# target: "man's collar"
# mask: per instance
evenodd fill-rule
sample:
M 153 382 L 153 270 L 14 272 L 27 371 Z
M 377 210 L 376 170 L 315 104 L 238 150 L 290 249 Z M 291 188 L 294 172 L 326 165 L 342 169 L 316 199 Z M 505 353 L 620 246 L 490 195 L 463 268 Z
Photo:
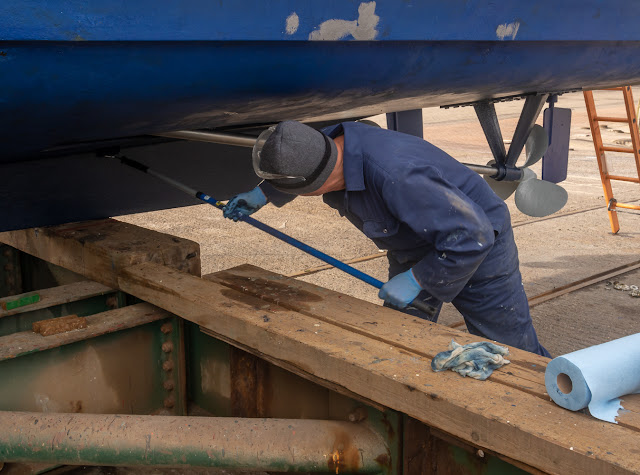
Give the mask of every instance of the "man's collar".
M 337 125 L 326 127 L 321 131 L 332 139 L 344 133 L 343 167 L 346 191 L 362 191 L 366 189 L 364 179 L 363 159 L 359 135 L 353 130 L 355 123 L 351 122 L 346 122 Z

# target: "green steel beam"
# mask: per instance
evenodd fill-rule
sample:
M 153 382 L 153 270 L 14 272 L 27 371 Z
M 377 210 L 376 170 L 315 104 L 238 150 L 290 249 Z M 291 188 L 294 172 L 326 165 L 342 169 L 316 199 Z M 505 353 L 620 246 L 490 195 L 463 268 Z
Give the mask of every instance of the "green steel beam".
M 41 462 L 74 465 L 145 466 L 184 466 L 250 470 L 378 474 L 385 473 L 389 458 L 388 449 L 382 437 L 366 425 L 346 422 L 307 420 L 150 416 L 0 412 L 0 460 L 8 462 Z

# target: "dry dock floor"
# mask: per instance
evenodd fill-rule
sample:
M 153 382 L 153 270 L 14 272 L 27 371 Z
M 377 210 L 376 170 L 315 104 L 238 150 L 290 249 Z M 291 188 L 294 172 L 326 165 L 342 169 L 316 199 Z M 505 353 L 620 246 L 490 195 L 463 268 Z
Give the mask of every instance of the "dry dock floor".
M 529 218 L 518 212 L 512 198 L 507 200 L 512 216 L 525 288 L 530 298 L 617 267 L 640 261 L 640 214 L 619 213 L 621 229 L 615 236 L 611 233 L 582 93 L 562 95 L 556 106 L 573 109 L 568 178 L 563 184 L 569 194 L 569 202 L 563 210 L 546 219 Z M 219 211 L 207 205 L 119 217 L 124 221 L 197 241 L 201 244 L 203 275 L 244 263 L 250 263 L 282 274 L 295 274 L 323 263 L 243 223 L 234 223 L 223 219 Z M 616 280 L 628 285 L 640 285 L 640 268 L 556 297 L 532 307 L 531 313 L 541 341 L 554 356 L 635 333 L 640 332 L 640 299 L 630 297 L 628 292 L 607 289 L 606 280 Z M 302 197 L 280 209 L 270 205 L 259 211 L 256 218 L 339 259 L 345 260 L 379 253 L 377 247 L 347 221 L 317 198 Z M 424 109 L 424 137 L 460 161 L 481 164 L 489 162 L 491 155 L 473 109 L 467 107 L 451 109 Z M 334 269 L 305 275 L 301 279 L 373 302 L 378 302 L 377 290 Z M 599 114 L 607 116 L 624 116 L 624 105 L 620 91 L 596 92 L 596 102 Z M 523 103 L 518 101 L 496 104 L 505 140 L 511 137 Z M 614 146 L 630 146 L 629 128 L 619 123 L 602 129 L 603 141 Z M 637 176 L 632 155 L 609 153 L 610 172 L 620 175 Z M 632 183 L 614 182 L 614 195 L 620 202 L 640 203 L 640 186 Z M 387 279 L 386 257 L 382 256 L 353 265 L 381 280 Z M 462 318 L 452 305 L 445 305 L 439 322 L 446 325 L 456 324 Z M 376 121 L 384 125 L 384 115 L 372 117 Z M 540 176 L 540 163 L 532 167 Z M 216 190 L 203 190 L 214 195 Z

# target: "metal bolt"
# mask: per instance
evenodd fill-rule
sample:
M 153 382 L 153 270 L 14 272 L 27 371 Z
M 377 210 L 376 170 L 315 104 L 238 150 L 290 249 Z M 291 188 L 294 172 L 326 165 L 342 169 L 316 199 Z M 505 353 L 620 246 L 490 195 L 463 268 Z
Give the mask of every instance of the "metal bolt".
M 173 370 L 174 366 L 173 361 L 169 360 L 168 360 L 163 363 L 162 367 L 165 372 L 169 372 L 169 371 Z
M 163 387 L 168 391 L 170 391 L 174 389 L 174 383 L 172 380 L 168 380 L 163 383 Z
M 164 342 L 161 347 L 163 352 L 167 353 L 171 353 L 173 350 L 173 343 L 171 342 Z
M 485 455 L 483 450 L 479 449 L 478 449 L 477 453 L 476 453 L 478 457 L 483 458 L 484 458 Z
M 173 328 L 172 327 L 171 323 L 164 323 L 161 327 L 160 329 L 162 333 L 167 334 L 171 332 Z
M 175 401 L 173 397 L 169 397 L 164 400 L 164 407 L 169 409 L 174 407 L 175 403 Z

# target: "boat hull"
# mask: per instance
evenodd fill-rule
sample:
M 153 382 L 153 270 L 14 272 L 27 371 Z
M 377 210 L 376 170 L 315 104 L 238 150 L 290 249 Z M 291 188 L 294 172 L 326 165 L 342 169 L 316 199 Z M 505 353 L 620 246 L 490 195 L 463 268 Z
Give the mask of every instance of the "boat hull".
M 372 115 L 385 112 L 454 104 L 535 92 L 559 92 L 586 87 L 603 87 L 640 82 L 640 42 L 543 42 L 440 42 L 418 43 L 391 42 L 273 43 L 132 43 L 99 44 L 81 43 L 30 43 L 3 45 L 0 63 L 8 73 L 0 78 L 0 119 L 1 161 L 11 161 L 61 144 L 158 133 L 173 130 L 228 127 L 270 123 L 285 119 L 308 120 L 331 120 Z
M 318 122 L 345 120 L 384 113 L 538 93 L 560 93 L 572 90 L 640 83 L 640 33 L 633 19 L 640 17 L 640 3 L 621 0 L 547 0 L 490 2 L 486 0 L 380 0 L 376 1 L 246 0 L 233 2 L 138 0 L 132 3 L 112 0 L 25 0 L 0 2 L 0 167 L 5 182 L 0 188 L 0 230 L 64 222 L 190 204 L 189 198 L 163 192 L 153 180 L 96 158 L 96 151 L 142 153 L 149 164 L 183 176 L 177 178 L 221 198 L 255 184 L 246 151 L 210 145 L 158 144 L 154 134 L 183 129 L 247 130 L 287 119 Z

